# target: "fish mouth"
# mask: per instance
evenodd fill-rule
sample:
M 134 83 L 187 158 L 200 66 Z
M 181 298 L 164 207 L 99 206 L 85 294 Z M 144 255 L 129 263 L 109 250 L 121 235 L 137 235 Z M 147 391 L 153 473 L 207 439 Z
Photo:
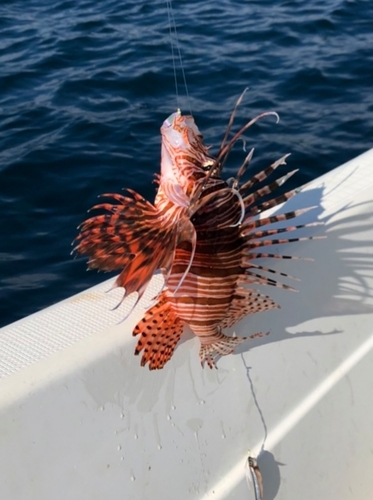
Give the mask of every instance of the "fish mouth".
M 175 118 L 181 116 L 181 110 L 178 108 L 176 112 L 172 113 L 163 123 L 162 127 L 168 128 L 172 126 Z

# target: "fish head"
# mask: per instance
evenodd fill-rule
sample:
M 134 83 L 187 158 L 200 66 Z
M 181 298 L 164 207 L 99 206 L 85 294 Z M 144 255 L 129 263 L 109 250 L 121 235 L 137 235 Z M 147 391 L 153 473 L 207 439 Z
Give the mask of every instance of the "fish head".
M 190 115 L 182 115 L 180 109 L 171 114 L 163 123 L 161 130 L 162 139 L 161 158 L 161 167 L 160 186 L 164 191 L 169 193 L 169 199 L 180 206 L 187 206 L 189 203 L 189 198 L 195 182 L 196 178 L 200 177 L 203 172 L 202 166 L 205 160 L 206 150 L 202 141 L 202 135 L 195 123 L 194 118 Z
M 188 150 L 189 148 L 198 146 L 202 141 L 202 136 L 194 120 L 193 116 L 189 115 L 182 115 L 179 109 L 176 112 L 171 114 L 163 123 L 161 129 L 162 139 L 168 146 L 168 148 L 173 148 L 181 150 Z
M 215 164 L 215 159 L 210 156 L 207 148 L 203 143 L 203 138 L 194 120 L 193 116 L 189 115 L 182 115 L 180 110 L 178 110 L 166 119 L 161 128 L 162 139 L 161 158 L 161 174 L 159 180 L 159 188 L 156 200 L 156 205 L 159 200 L 163 200 L 163 195 L 171 202 L 180 207 L 190 207 L 193 203 L 195 193 L 198 193 L 207 171 Z

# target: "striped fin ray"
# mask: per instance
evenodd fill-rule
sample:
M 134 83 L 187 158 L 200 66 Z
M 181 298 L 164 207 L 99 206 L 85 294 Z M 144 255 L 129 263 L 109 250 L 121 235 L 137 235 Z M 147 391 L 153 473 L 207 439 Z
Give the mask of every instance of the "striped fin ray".
M 241 284 L 254 285 L 252 284 L 272 286 L 292 291 L 297 291 L 295 288 L 285 284 L 280 283 L 274 279 L 263 276 L 254 272 L 246 268 L 245 275 L 240 277 L 238 284 L 243 285 Z
M 297 194 L 299 192 L 298 188 L 296 188 L 285 193 L 271 200 L 269 200 L 253 207 L 254 209 L 253 213 L 258 214 L 273 207 L 275 207 L 287 201 Z
M 170 303 L 166 299 L 165 294 L 163 291 L 159 297 L 157 303 L 146 312 L 144 317 L 136 326 L 133 332 L 134 336 L 140 335 L 135 351 L 135 355 L 139 355 L 142 352 L 141 366 L 148 364 L 150 370 L 158 369 L 162 369 L 169 359 L 170 359 L 181 336 L 183 331 L 184 323 L 174 312 Z
M 285 214 L 279 214 L 254 220 L 251 217 L 246 219 L 244 223 L 241 225 L 241 229 L 247 233 L 251 230 L 271 224 L 284 221 L 289 220 L 302 215 L 315 208 L 317 208 L 313 206 L 284 213 Z
M 226 130 L 224 137 L 221 144 L 219 153 L 223 151 L 225 145 L 232 127 L 238 108 L 242 101 L 244 96 L 249 88 L 245 88 L 244 90 L 238 99 L 234 108 L 231 114 Z
M 278 304 L 274 302 L 272 298 L 253 289 L 241 286 L 237 286 L 224 319 L 220 323 L 221 328 L 229 328 L 242 319 L 247 315 L 276 308 L 281 308 Z
M 261 253 L 250 253 L 246 255 L 250 256 L 247 258 L 254 259 L 258 259 L 262 258 L 267 259 L 276 258 L 274 259 L 294 260 L 313 261 L 314 259 L 306 257 L 302 257 L 291 255 L 285 255 L 268 253 L 264 253 L 260 252 Z
M 246 123 L 233 137 L 227 144 L 220 148 L 217 158 L 218 170 L 219 175 L 233 147 L 237 141 L 243 134 L 246 130 L 256 123 L 259 120 L 267 116 L 275 116 L 278 123 L 279 119 L 279 115 L 275 112 L 271 111 L 269 112 L 265 112 L 258 115 Z
M 237 346 L 238 345 L 248 339 L 248 337 L 233 337 L 225 335 L 221 332 L 215 334 L 213 340 L 209 339 L 205 342 L 204 338 L 200 336 L 201 345 L 199 355 L 201 361 L 202 367 L 205 362 L 211 368 L 216 368 L 214 358 L 219 355 L 223 355 L 221 356 L 232 354 Z
M 130 198 L 114 194 L 104 195 L 109 196 L 120 203 L 116 204 L 104 203 L 95 206 L 89 210 L 103 209 L 110 213 L 91 217 L 79 226 L 80 232 L 75 241 L 79 244 L 73 249 L 80 255 L 89 255 L 89 268 L 96 268 L 105 271 L 111 271 L 119 269 L 128 263 L 129 256 L 134 257 L 131 247 L 142 238 L 144 230 L 144 222 L 157 220 L 158 214 L 154 206 L 142 198 Z
M 243 231 L 242 234 L 246 241 L 249 241 L 256 238 L 257 239 L 265 237 L 283 233 L 287 232 L 291 232 L 300 229 L 319 226 L 324 224 L 321 222 L 314 222 L 312 223 L 302 224 L 300 225 L 290 226 L 282 228 L 276 228 L 252 232 Z
M 324 236 L 307 236 L 309 237 L 304 237 L 284 239 L 272 239 L 248 242 L 245 249 L 249 250 L 267 246 L 274 245 L 290 243 L 301 241 L 306 241 L 310 240 L 323 239 L 326 237 Z M 257 254 L 253 254 L 256 256 L 251 258 L 259 258 Z M 294 258 L 292 257 L 286 257 L 289 258 Z M 247 255 L 252 255 L 248 253 Z M 284 258 L 283 256 L 279 258 Z
M 297 189 L 286 193 L 276 198 L 263 203 L 260 205 L 254 205 L 259 199 L 271 193 L 281 186 L 292 176 L 299 170 L 296 169 L 279 178 L 269 184 L 264 186 L 253 193 L 250 194 L 243 198 L 245 205 L 246 209 L 250 208 L 250 215 L 254 214 L 261 213 L 265 207 L 266 209 L 272 206 L 276 206 L 284 201 L 289 199 L 299 191 Z M 282 197 L 286 197 L 282 201 L 281 200 Z
M 254 268 L 258 270 L 270 273 L 275 274 L 291 279 L 298 281 L 300 281 L 300 279 L 289 274 L 277 271 L 273 269 L 263 266 L 255 264 L 253 264 L 251 259 L 247 260 L 244 260 L 241 264 L 242 267 L 250 268 Z
M 248 89 L 246 87 L 239 97 L 232 112 L 217 156 L 216 163 L 216 172 L 220 175 L 221 171 L 228 156 L 234 145 L 244 132 L 262 118 L 268 116 L 275 116 L 277 124 L 279 121 L 279 115 L 275 112 L 264 112 L 250 120 L 228 141 L 228 138 L 231 131 L 238 108 L 242 101 L 244 96 Z M 236 180 L 238 181 L 241 174 L 243 174 L 251 158 L 253 151 L 253 149 L 246 158 L 240 169 L 238 176 Z
M 110 212 L 103 215 L 94 216 L 81 224 L 80 233 L 76 239 L 77 245 L 74 250 L 80 255 L 89 255 L 88 267 L 106 271 L 122 270 L 116 281 L 116 285 L 126 288 L 126 296 L 133 292 L 138 292 L 140 298 L 152 276 L 157 269 L 170 267 L 172 261 L 177 240 L 180 236 L 180 231 L 174 230 L 178 228 L 177 212 L 174 218 L 164 219 L 160 211 L 135 191 L 127 190 L 134 198 L 127 197 L 120 195 L 110 195 L 118 204 L 107 203 L 96 206 L 92 209 L 103 209 Z
M 249 189 L 251 189 L 255 185 L 263 181 L 273 173 L 280 165 L 286 165 L 286 160 L 291 154 L 287 154 L 282 157 L 273 163 L 268 167 L 257 174 L 256 174 L 239 188 L 240 193 L 242 194 Z M 251 161 L 252 153 L 253 149 L 246 158 L 244 164 L 247 160 L 248 156 Z M 238 174 L 242 173 L 241 172 L 241 167 Z
M 199 354 L 202 366 L 206 363 L 211 369 L 216 367 L 215 362 L 215 358 L 220 355 L 221 356 L 232 354 L 238 345 L 247 340 L 267 336 L 269 332 L 264 333 L 260 332 L 243 337 L 228 336 L 222 333 L 220 327 L 218 327 L 216 332 L 212 335 L 207 337 L 200 337 L 201 344 Z
M 233 182 L 232 186 L 235 190 L 239 185 L 239 183 L 242 177 L 246 171 L 250 163 L 254 153 L 254 148 L 252 148 L 239 169 Z

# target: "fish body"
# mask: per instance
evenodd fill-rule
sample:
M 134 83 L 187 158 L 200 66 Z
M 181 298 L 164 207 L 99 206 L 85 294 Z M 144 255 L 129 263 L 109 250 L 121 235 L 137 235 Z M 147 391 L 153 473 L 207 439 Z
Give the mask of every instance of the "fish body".
M 104 203 L 93 208 L 106 210 L 106 214 L 92 217 L 82 224 L 76 251 L 89 256 L 89 266 L 105 270 L 121 269 L 115 285 L 125 288 L 125 296 L 137 291 L 139 299 L 155 271 L 160 268 L 164 274 L 166 286 L 152 306 L 136 326 L 133 333 L 138 339 L 135 354 L 142 354 L 141 365 L 149 364 L 149 369 L 160 369 L 170 359 L 187 323 L 200 342 L 200 360 L 211 368 L 215 366 L 215 356 L 231 354 L 237 345 L 246 339 L 264 335 L 260 331 L 247 337 L 232 337 L 224 334 L 223 329 L 230 327 L 247 315 L 279 307 L 271 298 L 258 292 L 255 287 L 256 283 L 292 289 L 256 272 L 259 270 L 276 274 L 274 270 L 252 263 L 257 258 L 292 258 L 263 252 L 263 247 L 300 239 L 268 239 L 273 235 L 294 230 L 305 226 L 289 226 L 278 229 L 271 228 L 271 223 L 291 219 L 305 211 L 301 210 L 260 219 L 256 217 L 269 208 L 277 206 L 294 195 L 295 190 L 261 203 L 261 198 L 270 194 L 287 180 L 294 171 L 256 190 L 256 185 L 265 181 L 287 158 L 282 158 L 240 186 L 240 178 L 250 161 L 252 152 L 248 155 L 231 186 L 221 178 L 220 173 L 227 155 L 240 134 L 235 135 L 228 145 L 222 145 L 217 158 L 211 157 L 192 116 L 182 116 L 179 111 L 170 116 L 161 127 L 162 140 L 161 171 L 157 178 L 159 188 L 153 205 L 131 189 L 131 196 L 109 195 L 116 203 Z

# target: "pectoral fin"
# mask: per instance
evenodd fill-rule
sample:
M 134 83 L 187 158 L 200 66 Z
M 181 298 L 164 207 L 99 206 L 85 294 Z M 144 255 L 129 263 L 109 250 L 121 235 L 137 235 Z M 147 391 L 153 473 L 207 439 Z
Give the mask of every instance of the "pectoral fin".
M 135 351 L 135 355 L 139 355 L 142 352 L 141 366 L 145 366 L 148 362 L 150 370 L 157 369 L 162 369 L 172 355 L 183 331 L 184 322 L 178 318 L 167 301 L 163 292 L 159 298 L 158 302 L 150 309 L 146 312 L 144 317 L 136 326 L 133 333 L 134 336 L 140 335 Z
M 80 255 L 89 255 L 88 267 L 106 271 L 122 270 L 116 282 L 117 286 L 124 287 L 127 295 L 135 291 L 142 294 L 156 270 L 163 268 L 169 268 L 172 264 L 173 256 L 178 236 L 177 229 L 177 222 L 164 220 L 158 209 L 134 191 L 128 190 L 133 197 L 117 195 L 103 195 L 112 197 L 118 203 L 114 204 L 107 203 L 98 205 L 92 209 L 100 209 L 110 213 L 91 217 L 80 226 L 80 233 L 76 240 L 78 244 L 74 250 Z

